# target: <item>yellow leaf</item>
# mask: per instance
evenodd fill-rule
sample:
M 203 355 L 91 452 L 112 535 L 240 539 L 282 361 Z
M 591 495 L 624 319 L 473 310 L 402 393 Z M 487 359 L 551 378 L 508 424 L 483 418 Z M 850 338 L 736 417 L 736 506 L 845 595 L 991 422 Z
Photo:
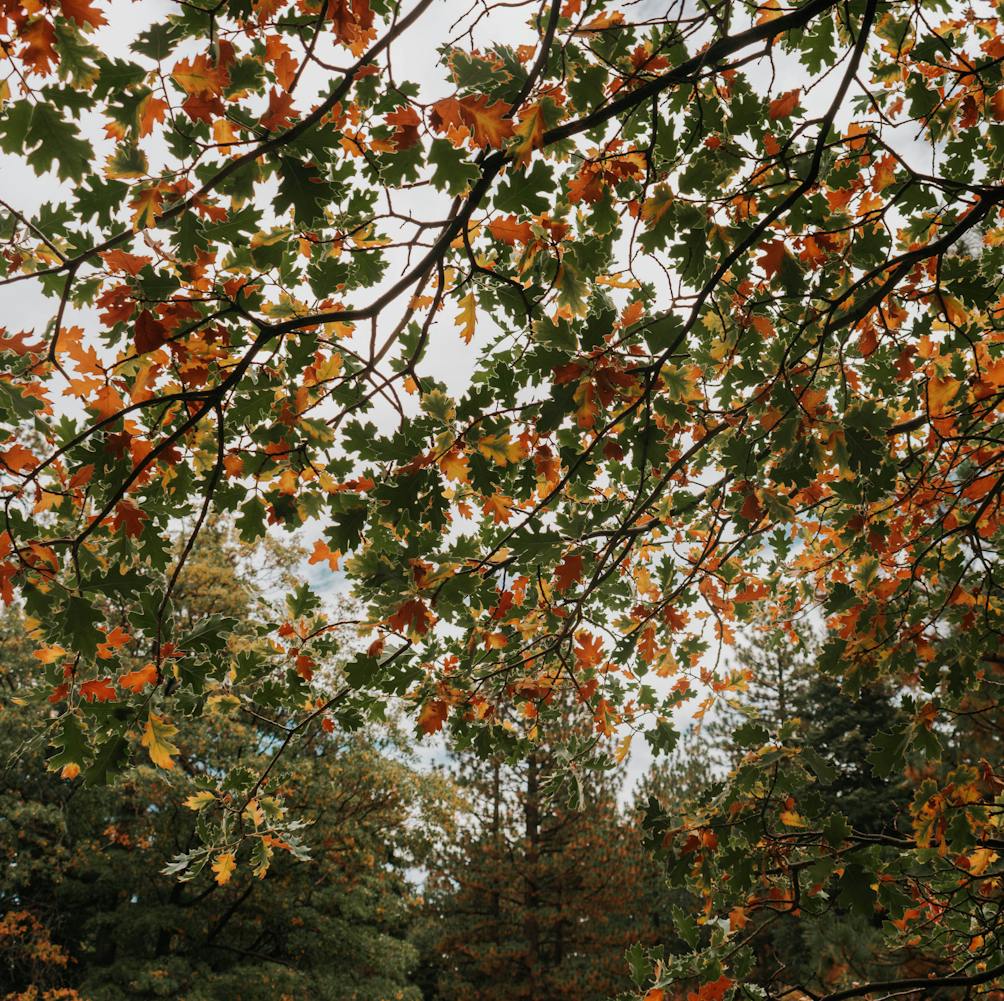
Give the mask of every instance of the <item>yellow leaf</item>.
M 805 827 L 806 824 L 803 818 L 794 810 L 783 810 L 779 815 L 781 822 L 787 826 L 792 827 Z
M 237 137 L 230 123 L 227 119 L 221 118 L 214 121 L 212 130 L 214 138 L 219 145 L 219 150 L 222 155 L 229 155 L 231 147 L 230 143 L 236 141 Z
M 629 752 L 633 736 L 633 733 L 629 733 L 618 742 L 614 755 L 617 763 L 622 763 L 627 756 Z
M 510 521 L 513 505 L 513 501 L 510 497 L 500 494 L 495 494 L 487 499 L 482 509 L 485 514 L 492 516 L 494 524 L 506 524 Z
M 462 452 L 456 449 L 452 449 L 441 457 L 438 464 L 447 479 L 455 482 L 468 483 L 468 470 L 469 464 L 467 456 Z
M 155 225 L 156 219 L 162 209 L 162 198 L 159 188 L 155 186 L 141 191 L 136 197 L 130 201 L 130 207 L 134 210 L 132 218 L 134 232 Z
M 257 799 L 252 799 L 247 805 L 244 811 L 244 817 L 254 824 L 255 828 L 261 826 L 265 820 L 264 812 Z
M 316 382 L 321 383 L 336 379 L 341 372 L 343 365 L 343 359 L 342 355 L 338 353 L 334 353 L 326 360 L 316 367 Z
M 235 856 L 231 851 L 218 854 L 211 867 L 215 875 L 215 880 L 218 885 L 224 885 L 229 881 L 236 867 Z
M 474 336 L 475 328 L 477 302 L 473 291 L 467 294 L 460 302 L 461 311 L 454 320 L 455 325 L 461 327 L 460 334 L 464 341 L 469 344 Z
M 34 652 L 33 656 L 43 664 L 48 665 L 56 662 L 66 654 L 65 649 L 57 645 L 44 647 Z
M 260 840 L 261 846 L 260 852 L 256 854 L 252 853 L 252 863 L 254 863 L 257 857 L 258 863 L 253 870 L 253 874 L 259 879 L 263 879 L 268 871 L 273 853 L 272 847 L 267 835 Z
M 184 805 L 191 810 L 198 811 L 215 801 L 215 794 L 208 790 L 202 790 L 190 796 L 184 801 Z
M 502 466 L 519 461 L 522 456 L 522 449 L 518 442 L 512 441 L 507 433 L 499 435 L 487 435 L 481 438 L 477 446 L 478 450 L 484 458 L 493 461 L 497 466 Z
M 542 104 L 538 102 L 527 107 L 521 112 L 519 124 L 514 127 L 514 134 L 519 140 L 512 148 L 516 164 L 525 164 L 529 162 L 532 152 L 542 146 L 545 126 Z
M 657 226 L 674 202 L 674 197 L 670 188 L 664 184 L 658 184 L 650 196 L 646 198 L 641 208 L 641 217 L 651 229 Z
M 930 414 L 937 416 L 943 415 L 946 411 L 949 403 L 953 400 L 961 385 L 960 381 L 949 378 L 931 378 L 928 384 L 928 402 Z
M 982 876 L 988 867 L 999 858 L 998 854 L 990 848 L 977 848 L 969 857 L 969 871 L 972 876 Z
M 151 713 L 146 723 L 141 741 L 142 746 L 146 747 L 153 763 L 159 767 L 167 769 L 174 767 L 174 762 L 172 756 L 179 753 L 179 749 L 169 740 L 178 732 L 176 727 L 167 720 L 155 714 Z

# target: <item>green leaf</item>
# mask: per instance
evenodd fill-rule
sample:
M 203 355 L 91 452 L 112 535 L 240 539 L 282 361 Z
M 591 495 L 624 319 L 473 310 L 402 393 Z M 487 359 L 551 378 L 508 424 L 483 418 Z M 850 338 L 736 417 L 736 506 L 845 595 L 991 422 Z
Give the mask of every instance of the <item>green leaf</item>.
M 553 169 L 541 160 L 535 160 L 529 170 L 514 170 L 498 188 L 494 199 L 495 207 L 500 211 L 506 213 L 524 213 L 539 214 L 549 210 L 553 197 Z
M 331 186 L 316 165 L 285 156 L 280 158 L 278 194 L 273 203 L 277 213 L 284 213 L 291 209 L 296 222 L 308 226 L 323 217 L 323 205 L 331 198 Z

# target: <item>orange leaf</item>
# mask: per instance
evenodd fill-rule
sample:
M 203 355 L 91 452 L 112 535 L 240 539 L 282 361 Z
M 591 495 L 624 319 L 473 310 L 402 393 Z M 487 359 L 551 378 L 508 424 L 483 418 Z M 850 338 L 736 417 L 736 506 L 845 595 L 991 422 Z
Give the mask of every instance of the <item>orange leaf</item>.
M 733 985 L 734 981 L 723 975 L 718 980 L 704 985 L 697 992 L 689 992 L 687 1001 L 723 1001 L 725 992 Z
M 47 75 L 59 60 L 55 46 L 56 36 L 52 24 L 44 18 L 39 18 L 29 24 L 21 33 L 23 47 L 19 53 L 23 63 L 30 71 L 39 75 Z
M 218 885 L 224 885 L 229 881 L 236 867 L 235 855 L 231 852 L 225 852 L 219 854 L 211 865 L 211 869 L 215 875 L 215 880 Z
M 594 667 L 603 661 L 603 643 L 602 639 L 582 630 L 576 634 L 576 641 L 575 656 L 578 665 L 583 668 Z
M 484 513 L 492 516 L 494 524 L 507 524 L 512 516 L 513 499 L 509 497 L 501 494 L 495 494 L 487 499 L 482 509 Z
M 56 662 L 66 655 L 66 650 L 57 645 L 43 647 L 37 650 L 33 653 L 33 657 L 38 660 L 43 664 L 48 665 Z
M 266 60 L 271 63 L 278 83 L 284 90 L 288 90 L 294 80 L 298 64 L 292 56 L 289 46 L 277 35 L 270 35 L 265 38 Z
M 758 260 L 758 264 L 764 271 L 768 279 L 772 278 L 779 270 L 785 255 L 785 246 L 783 242 L 778 239 L 764 245 L 762 255 Z
M 489 98 L 483 95 L 463 97 L 460 101 L 461 115 L 472 132 L 474 140 L 480 146 L 500 147 L 504 141 L 513 135 L 514 129 L 512 121 L 505 117 L 510 110 L 510 105 L 501 101 L 496 101 L 489 104 Z
M 769 108 L 769 115 L 771 119 L 777 119 L 789 117 L 793 114 L 798 102 L 800 94 L 800 87 L 787 92 L 770 103 Z
M 105 640 L 97 644 L 97 654 L 100 659 L 111 659 L 114 655 L 114 651 L 128 643 L 131 637 L 122 627 L 116 626 L 111 632 L 107 633 Z
M 114 271 L 127 273 L 132 276 L 136 275 L 148 264 L 152 263 L 152 257 L 136 255 L 117 249 L 104 252 L 100 255 L 109 269 Z
M 97 27 L 108 23 L 103 14 L 93 6 L 90 0 L 60 0 L 60 5 L 64 16 L 75 21 L 80 28 L 86 25 Z
M 583 556 L 576 554 L 570 554 L 565 556 L 555 571 L 555 585 L 559 591 L 567 590 L 582 577 L 583 565 Z
M 948 408 L 948 404 L 954 399 L 961 385 L 960 381 L 949 378 L 931 378 L 928 383 L 928 406 L 930 415 L 939 416 L 944 414 Z
M 421 636 L 427 632 L 435 619 L 423 601 L 416 598 L 412 598 L 403 603 L 387 620 L 387 624 L 394 630 L 411 635 Z
M 107 677 L 102 679 L 96 679 L 86 682 L 80 686 L 80 696 L 89 702 L 99 701 L 100 702 L 112 701 L 116 699 L 116 693 L 111 684 L 111 678 Z
M 166 102 L 152 94 L 148 94 L 140 103 L 138 110 L 138 117 L 139 135 L 142 137 L 150 134 L 155 123 L 162 121 L 169 106 Z
M 438 464 L 446 478 L 452 481 L 462 483 L 468 482 L 468 476 L 469 462 L 467 456 L 462 452 L 454 448 L 441 457 Z
M 293 117 L 292 95 L 287 92 L 271 88 L 269 95 L 268 109 L 261 119 L 262 126 L 272 132 L 282 130 Z
M 429 700 L 423 705 L 418 718 L 418 727 L 426 734 L 432 734 L 441 730 L 448 714 L 448 704 L 442 700 Z
M 154 186 L 140 191 L 135 198 L 130 200 L 130 207 L 134 210 L 132 218 L 134 231 L 148 228 L 154 225 L 158 216 L 162 210 L 162 195 L 159 186 Z
M 518 222 L 515 215 L 495 218 L 489 223 L 488 227 L 492 237 L 512 247 L 517 241 L 526 244 L 533 238 L 529 222 Z
M 515 133 L 513 123 L 506 116 L 511 109 L 509 105 L 501 101 L 490 102 L 486 95 L 468 95 L 462 98 L 450 97 L 434 103 L 429 121 L 436 131 L 446 132 L 464 125 L 471 131 L 471 138 L 475 145 L 499 147 Z
M 32 469 L 39 463 L 36 457 L 28 448 L 16 443 L 11 447 L 0 453 L 0 463 L 10 471 L 16 474 Z
M 330 570 L 333 572 L 338 570 L 339 561 L 342 555 L 341 551 L 337 550 L 332 550 L 329 545 L 322 540 L 316 540 L 314 547 L 313 552 L 308 561 L 309 564 L 313 565 L 327 560 Z
M 217 95 L 221 92 L 228 81 L 229 75 L 221 65 L 214 65 L 206 54 L 199 54 L 191 59 L 183 59 L 176 64 L 171 74 L 176 83 L 189 95 L 208 94 Z
M 139 695 L 143 688 L 157 684 L 157 672 L 154 663 L 149 663 L 137 670 L 121 676 L 118 683 L 121 688 L 127 689 Z
M 542 104 L 537 102 L 521 110 L 519 123 L 514 130 L 514 135 L 519 137 L 519 141 L 513 148 L 516 164 L 526 164 L 530 159 L 532 152 L 542 146 L 545 126 Z
M 642 659 L 647 664 L 652 664 L 655 660 L 657 652 L 656 635 L 655 625 L 649 624 L 642 632 L 637 645 L 638 652 Z

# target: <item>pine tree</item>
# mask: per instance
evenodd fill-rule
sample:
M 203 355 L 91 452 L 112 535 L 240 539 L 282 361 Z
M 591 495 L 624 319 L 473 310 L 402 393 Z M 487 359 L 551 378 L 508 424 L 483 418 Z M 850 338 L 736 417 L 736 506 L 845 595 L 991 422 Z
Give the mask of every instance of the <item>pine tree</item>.
M 380 739 L 368 733 L 327 733 L 320 726 L 290 746 L 274 789 L 312 822 L 302 837 L 312 859 L 302 863 L 277 850 L 266 878 L 258 879 L 246 865 L 224 880 L 207 869 L 190 883 L 159 874 L 168 853 L 186 851 L 195 840 L 201 813 L 181 807 L 164 771 L 139 763 L 103 789 L 69 784 L 44 767 L 44 742 L 36 741 L 26 753 L 15 753 L 28 729 L 14 699 L 37 679 L 29 623 L 14 609 L 0 623 L 0 680 L 5 696 L 0 717 L 0 863 L 0 997 L 42 999 L 45 990 L 76 988 L 86 1001 L 121 1001 L 161 997 L 191 1001 L 273 1001 L 284 996 L 341 999 L 419 998 L 410 978 L 418 953 L 408 939 L 417 904 L 408 871 L 423 863 L 432 830 L 443 831 L 452 807 L 447 784 L 403 764 L 398 734 L 388 725 Z M 226 526 L 216 525 L 189 565 L 176 593 L 176 615 L 232 614 L 242 618 L 241 643 L 253 644 L 256 613 L 266 597 L 243 572 L 249 558 L 281 575 L 294 570 L 299 553 L 277 547 L 253 555 L 236 544 Z M 263 760 L 275 743 L 275 728 L 222 702 L 198 715 L 179 719 L 180 768 L 197 774 L 209 760 L 235 767 Z
M 554 788 L 567 767 L 547 738 L 541 737 L 534 751 L 517 765 L 497 758 L 487 767 L 458 752 L 457 778 L 468 806 L 457 838 L 439 851 L 430 869 L 427 887 L 428 918 L 425 932 L 428 996 L 444 1001 L 475 997 L 489 1001 L 535 1001 L 539 999 L 601 999 L 629 986 L 625 950 L 638 939 L 649 941 L 653 934 L 643 886 L 647 872 L 639 825 L 617 806 L 624 776 L 616 772 L 592 772 L 578 777 L 578 803 L 569 803 Z

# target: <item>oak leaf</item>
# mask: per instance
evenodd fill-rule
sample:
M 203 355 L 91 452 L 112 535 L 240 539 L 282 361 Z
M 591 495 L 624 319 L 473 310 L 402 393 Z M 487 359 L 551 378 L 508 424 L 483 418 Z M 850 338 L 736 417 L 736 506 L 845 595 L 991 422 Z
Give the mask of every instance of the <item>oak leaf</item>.
M 338 570 L 339 562 L 342 555 L 341 550 L 332 550 L 329 545 L 322 540 L 316 540 L 313 551 L 308 561 L 310 565 L 327 562 L 330 570 L 333 572 Z
M 180 753 L 178 748 L 171 740 L 178 732 L 177 728 L 166 719 L 150 712 L 141 739 L 142 746 L 146 747 L 151 761 L 160 768 L 169 769 L 174 768 L 173 756 Z
M 102 12 L 95 7 L 89 0 L 59 0 L 63 16 L 73 20 L 80 27 L 98 27 L 108 23 Z
M 491 516 L 494 524 L 508 524 L 511 518 L 514 503 L 511 497 L 498 493 L 488 497 L 482 509 L 483 513 Z
M 115 650 L 125 645 L 132 638 L 121 626 L 117 626 L 106 634 L 105 640 L 97 644 L 97 656 L 101 659 L 110 659 L 115 656 Z
M 495 465 L 502 467 L 520 460 L 523 454 L 522 449 L 518 442 L 511 440 L 509 434 L 490 434 L 482 437 L 476 446 L 481 455 L 495 463 Z
M 419 636 L 424 635 L 430 628 L 434 620 L 432 613 L 421 599 L 411 598 L 404 602 L 387 620 L 388 625 L 396 631 L 410 635 Z
M 141 668 L 123 675 L 118 682 L 120 687 L 131 691 L 139 695 L 145 686 L 154 686 L 157 682 L 157 671 L 154 663 L 148 663 Z
M 800 96 L 801 88 L 796 88 L 782 95 L 770 103 L 769 108 L 769 115 L 772 120 L 789 117 L 793 114 L 798 102 Z
M 111 683 L 111 677 L 106 677 L 99 679 L 94 679 L 82 684 L 79 690 L 81 697 L 87 702 L 102 702 L 113 701 L 118 697 Z
M 532 240 L 532 233 L 530 223 L 517 221 L 516 216 L 511 214 L 503 217 L 496 217 L 488 223 L 488 228 L 493 238 L 510 246 L 518 242 L 526 244 Z
M 448 714 L 448 705 L 444 700 L 434 699 L 428 701 L 423 705 L 418 717 L 418 726 L 423 733 L 431 735 L 441 730 Z
M 475 331 L 477 304 L 475 293 L 471 291 L 459 301 L 460 311 L 453 322 L 460 328 L 460 334 L 466 344 L 470 344 Z
M 217 855 L 211 866 L 211 868 L 215 876 L 215 880 L 218 885 L 224 885 L 229 882 L 236 867 L 235 855 L 231 852 L 224 852 Z
M 578 554 L 567 554 L 555 570 L 555 586 L 560 591 L 567 590 L 582 577 L 583 567 L 583 557 Z

